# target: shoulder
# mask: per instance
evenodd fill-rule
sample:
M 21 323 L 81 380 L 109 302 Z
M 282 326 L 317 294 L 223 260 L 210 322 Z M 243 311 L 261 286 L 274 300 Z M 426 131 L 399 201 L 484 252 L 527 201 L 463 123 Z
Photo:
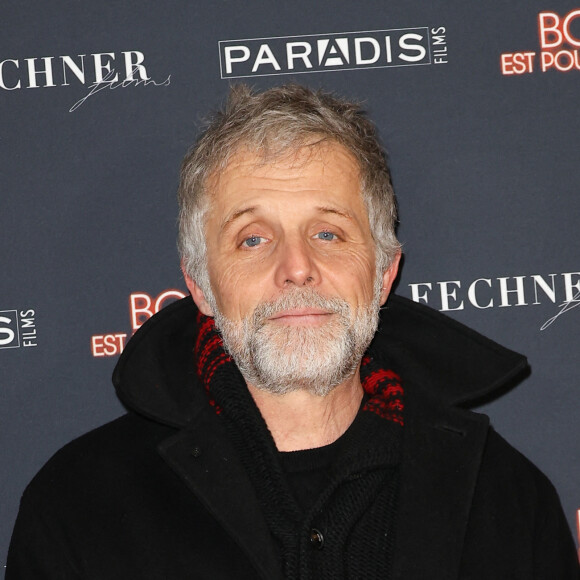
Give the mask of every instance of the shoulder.
M 565 519 L 557 491 L 546 475 L 531 461 L 512 446 L 494 430 L 490 428 L 475 492 L 474 509 L 483 508 L 483 512 L 502 514 L 505 523 L 535 535 L 542 534 L 545 529 L 555 525 L 569 539 L 570 530 Z
M 142 470 L 161 460 L 155 449 L 161 441 L 175 432 L 172 428 L 166 427 L 130 413 L 89 432 L 70 442 L 54 454 L 33 479 L 24 492 L 23 501 L 47 504 L 54 502 L 65 501 L 69 502 L 81 494 L 85 494 L 88 490 L 99 491 L 107 488 L 118 489 L 121 482 L 134 476 L 136 466 L 140 465 Z
M 547 501 L 558 501 L 555 489 L 544 473 L 531 461 L 509 443 L 490 426 L 481 466 L 480 478 L 485 484 L 495 480 L 497 486 L 501 488 L 504 494 L 510 491 L 518 494 L 523 502 L 528 498 L 537 507 L 539 503 Z
M 530 460 L 512 446 L 494 430 L 490 428 L 479 474 L 474 506 L 483 506 L 485 510 L 493 509 L 498 513 L 509 515 L 513 524 L 519 524 L 522 528 L 534 533 L 537 537 L 551 529 L 561 537 L 565 536 L 567 542 L 571 539 L 570 529 L 565 518 L 557 491 L 546 475 Z
M 513 577 L 555 578 L 578 579 L 578 564 L 574 542 L 557 493 L 551 482 L 533 463 L 490 428 L 474 493 L 464 553 L 464 566 L 467 570 L 471 564 L 474 570 L 494 570 L 488 577 L 501 577 L 500 570 L 519 570 L 520 574 Z M 487 556 L 482 562 L 482 553 Z

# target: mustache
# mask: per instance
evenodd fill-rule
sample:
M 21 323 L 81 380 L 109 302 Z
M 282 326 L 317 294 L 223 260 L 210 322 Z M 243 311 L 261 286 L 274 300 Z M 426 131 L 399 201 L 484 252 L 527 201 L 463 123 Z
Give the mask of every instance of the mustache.
M 265 324 L 268 319 L 285 310 L 303 308 L 318 308 L 329 312 L 330 313 L 346 316 L 350 315 L 351 307 L 347 301 L 336 297 L 325 297 L 312 288 L 300 289 L 296 288 L 286 292 L 275 299 L 270 301 L 260 303 L 255 309 L 251 317 L 253 325 L 260 326 Z

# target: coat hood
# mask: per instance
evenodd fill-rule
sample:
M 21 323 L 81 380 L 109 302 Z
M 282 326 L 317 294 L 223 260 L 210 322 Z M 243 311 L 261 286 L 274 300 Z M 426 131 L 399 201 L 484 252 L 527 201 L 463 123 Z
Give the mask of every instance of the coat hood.
M 468 406 L 504 389 L 528 369 L 525 357 L 500 345 L 433 309 L 396 295 L 391 295 L 386 308 L 382 308 L 379 328 L 368 351 L 402 377 L 403 386 L 408 382 L 428 390 L 431 396 L 448 405 Z M 199 406 L 204 404 L 205 396 L 197 378 L 195 362 L 192 353 L 197 332 L 196 319 L 197 309 L 190 296 L 168 306 L 152 317 L 138 330 L 128 343 L 114 370 L 113 381 L 118 395 L 122 402 L 133 411 L 167 425 L 181 427 L 189 421 Z

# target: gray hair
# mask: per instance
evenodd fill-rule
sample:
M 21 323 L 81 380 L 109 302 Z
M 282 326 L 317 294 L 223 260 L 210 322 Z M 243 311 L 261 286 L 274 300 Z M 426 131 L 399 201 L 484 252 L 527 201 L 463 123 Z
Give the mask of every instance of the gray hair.
M 396 203 L 389 170 L 384 152 L 379 142 L 374 124 L 366 117 L 359 104 L 322 91 L 315 91 L 303 86 L 292 84 L 275 87 L 260 93 L 254 91 L 246 85 L 240 84 L 232 87 L 224 109 L 215 113 L 207 127 L 185 157 L 182 164 L 178 197 L 180 209 L 178 246 L 184 270 L 200 287 L 206 295 L 211 291 L 208 275 L 204 225 L 210 202 L 208 183 L 211 177 L 225 168 L 234 154 L 245 148 L 260 154 L 265 163 L 296 152 L 304 146 L 327 142 L 340 144 L 353 156 L 359 166 L 362 196 L 367 209 L 372 234 L 377 250 L 377 271 L 384 272 L 398 253 L 400 245 L 396 237 Z

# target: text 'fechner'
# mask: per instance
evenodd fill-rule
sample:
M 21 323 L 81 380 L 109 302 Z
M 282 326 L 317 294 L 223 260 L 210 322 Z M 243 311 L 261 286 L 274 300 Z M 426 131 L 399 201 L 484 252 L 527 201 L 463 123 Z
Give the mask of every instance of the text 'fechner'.
M 446 28 L 441 26 L 434 28 L 424 27 L 313 35 L 263 38 L 219 41 L 219 50 L 221 78 L 232 78 L 306 73 L 327 71 L 437 64 L 447 64 Z
M 17 91 L 21 89 L 34 89 L 83 85 L 89 90 L 70 107 L 69 111 L 73 112 L 86 102 L 90 97 L 106 89 L 114 89 L 141 86 L 150 87 L 170 86 L 171 74 L 163 81 L 156 81 L 149 75 L 145 66 L 145 54 L 139 51 L 124 51 L 119 54 L 113 52 L 105 53 L 80 54 L 75 56 L 68 55 L 35 57 L 20 59 L 8 59 L 0 60 L 0 89 L 7 91 Z

